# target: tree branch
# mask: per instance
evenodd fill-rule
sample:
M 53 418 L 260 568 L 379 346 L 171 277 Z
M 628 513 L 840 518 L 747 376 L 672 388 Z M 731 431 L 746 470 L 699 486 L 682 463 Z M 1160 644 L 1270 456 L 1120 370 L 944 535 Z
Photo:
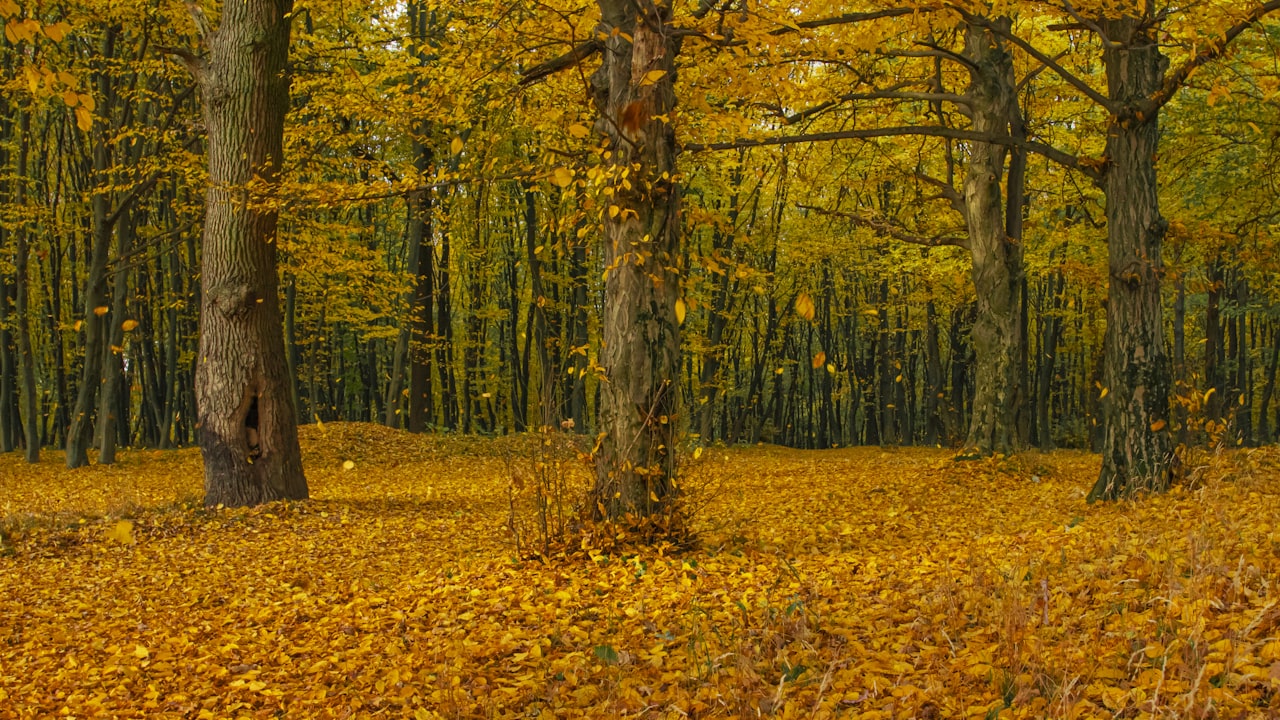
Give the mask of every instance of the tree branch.
M 1079 90 L 1086 96 L 1113 115 L 1120 114 L 1120 106 L 1095 89 L 1086 82 L 1064 68 L 1053 58 L 1040 51 L 1027 41 L 991 22 L 986 18 L 974 15 L 960 10 L 967 23 L 987 29 L 1012 43 L 1052 70 L 1068 83 Z
M 1149 98 L 1136 104 L 1132 109 L 1132 114 L 1149 117 L 1166 105 L 1198 68 L 1222 56 L 1232 41 L 1241 34 L 1259 22 L 1267 15 L 1280 9 L 1280 0 L 1270 0 L 1270 2 L 1257 6 L 1244 20 L 1228 29 L 1219 40 L 1214 41 L 1210 46 L 1186 62 L 1174 72 L 1166 76 L 1162 88 Z
M 812 29 L 836 25 L 852 24 L 874 20 L 936 11 L 940 8 L 932 6 L 910 7 L 887 8 L 882 10 L 866 12 L 853 12 L 829 17 L 803 21 L 772 31 L 773 35 L 785 34 L 803 29 Z
M 888 223 L 870 218 L 863 217 L 855 214 L 832 210 L 820 207 L 801 204 L 796 204 L 796 208 L 847 220 L 856 226 L 865 227 L 875 231 L 879 236 L 887 237 L 907 243 L 929 247 L 951 246 L 968 248 L 968 242 L 967 238 L 941 234 L 930 237 L 919 236 L 908 233 L 901 229 Z
M 569 51 L 557 57 L 532 67 L 522 73 L 518 86 L 522 88 L 563 70 L 573 67 L 602 50 L 603 45 L 597 38 L 576 45 Z
M 1064 167 L 1081 172 L 1095 182 L 1102 181 L 1102 169 L 1083 162 L 1078 157 L 1039 142 L 1016 139 L 1006 135 L 997 135 L 941 126 L 901 126 L 837 131 L 766 138 L 754 138 L 738 139 L 730 142 L 694 143 L 684 145 L 681 149 L 691 152 L 728 150 L 752 147 L 771 146 L 856 139 L 868 139 L 885 137 L 918 136 L 947 138 L 965 141 L 982 142 L 1020 148 L 1040 155 Z

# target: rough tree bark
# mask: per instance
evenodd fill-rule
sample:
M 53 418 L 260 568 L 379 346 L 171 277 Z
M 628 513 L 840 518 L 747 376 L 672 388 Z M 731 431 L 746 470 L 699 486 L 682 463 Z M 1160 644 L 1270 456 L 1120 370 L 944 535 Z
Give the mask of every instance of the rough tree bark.
M 1023 374 L 1021 366 L 1024 342 L 1021 330 L 1021 306 L 1022 248 L 1018 237 L 1021 214 L 1023 173 L 1011 162 L 1008 180 L 1008 210 L 1002 185 L 1008 149 L 997 143 L 972 142 L 963 195 L 977 305 L 972 337 L 975 360 L 974 395 L 965 452 L 981 455 L 1014 450 L 1018 443 L 1017 418 Z M 966 30 L 966 56 L 972 64 L 968 95 L 974 132 L 1008 137 L 1021 123 L 1012 58 L 990 30 L 970 24 Z M 1012 22 L 1004 16 L 989 22 L 1007 31 Z
M 198 437 L 205 465 L 205 505 L 246 506 L 272 500 L 307 498 L 308 490 L 301 463 L 295 410 L 291 401 L 278 292 L 277 255 L 277 213 L 266 192 L 278 182 L 283 149 L 283 124 L 289 101 L 289 77 L 286 71 L 292 0 L 231 0 L 223 5 L 219 28 L 203 30 L 209 57 L 190 61 L 201 86 L 209 148 L 209 182 L 203 238 L 201 328 L 195 384 L 198 413 Z M 195 11 L 198 26 L 206 23 Z
M 1168 424 L 1172 376 L 1163 336 L 1160 277 L 1163 272 L 1161 246 L 1168 225 L 1160 213 L 1155 163 L 1158 146 L 1158 110 L 1148 114 L 1125 111 L 1113 117 L 1107 134 L 1106 157 L 1109 163 L 1104 180 L 1109 250 L 1109 288 L 1105 344 L 1104 385 L 1108 392 L 1102 403 L 1104 433 L 1100 476 L 1088 496 L 1089 500 L 1112 499 L 1140 490 L 1161 491 L 1169 487 L 1172 445 Z M 1107 41 L 1103 54 L 1110 99 L 1128 109 L 1161 89 L 1167 64 L 1155 37 L 1157 27 L 1130 16 L 1101 22 Z
M 670 0 L 599 0 L 605 48 L 601 67 L 592 79 L 598 131 L 605 136 L 608 148 L 606 169 L 615 192 L 616 215 L 610 210 L 604 217 L 605 308 L 602 326 L 601 362 L 607 375 L 600 397 L 600 439 L 594 495 L 597 514 L 610 518 L 652 515 L 665 511 L 674 496 L 675 448 L 680 332 L 676 316 L 680 189 L 677 176 L 677 152 L 671 114 L 675 106 L 674 77 L 679 41 L 672 30 Z

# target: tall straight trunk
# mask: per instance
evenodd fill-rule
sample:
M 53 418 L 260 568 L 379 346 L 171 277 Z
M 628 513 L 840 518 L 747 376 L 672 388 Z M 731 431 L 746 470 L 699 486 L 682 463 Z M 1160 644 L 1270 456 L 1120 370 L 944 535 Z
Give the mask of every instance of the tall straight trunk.
M 1186 390 L 1190 385 L 1187 370 L 1185 340 L 1186 301 L 1185 278 L 1183 274 L 1179 273 L 1176 280 L 1176 290 L 1174 304 L 1173 343 L 1173 361 L 1175 389 L 1180 393 Z M 1188 413 L 1185 403 L 1179 402 L 1174 409 L 1175 423 L 1177 430 L 1176 443 L 1184 446 L 1188 440 L 1188 431 L 1187 427 Z
M 10 330 L 10 286 L 6 274 L 0 269 L 0 453 L 14 450 L 20 414 L 12 405 L 17 401 L 15 357 Z M 2 179 L 8 169 L 10 160 L 9 151 L 14 129 L 7 96 L 0 96 L 0 203 L 8 204 L 13 200 L 9 184 Z M 0 225 L 0 257 L 6 251 L 11 233 L 8 228 Z M 4 71 L 11 72 L 10 63 L 6 62 Z M 14 180 L 20 186 L 23 180 L 20 176 Z
M 1225 382 L 1223 372 L 1225 348 L 1221 315 L 1222 293 L 1224 286 L 1224 273 L 1221 258 L 1213 258 L 1209 263 L 1207 269 L 1208 290 L 1205 317 L 1205 342 L 1204 359 L 1206 388 L 1205 413 L 1208 420 L 1221 421 L 1224 415 Z
M 1104 182 L 1108 234 L 1109 276 L 1104 381 L 1108 393 L 1103 400 L 1103 461 L 1099 477 L 1088 499 L 1113 499 L 1143 489 L 1161 491 L 1170 483 L 1172 450 L 1168 423 L 1171 370 L 1164 343 L 1160 281 L 1163 270 L 1161 246 L 1168 225 L 1160 213 L 1155 161 L 1158 150 L 1158 113 L 1114 119 L 1107 133 L 1107 167 Z M 1153 27 L 1128 16 L 1101 21 L 1109 43 L 1102 53 L 1111 99 L 1126 106 L 1154 95 L 1161 86 L 1167 61 L 1161 55 Z
M 679 293 L 680 195 L 674 126 L 668 120 L 675 108 L 674 73 L 679 41 L 672 25 L 670 0 L 599 0 L 605 44 L 604 61 L 592 80 L 598 130 L 606 136 L 611 153 L 607 169 L 613 180 L 618 215 L 604 219 L 605 298 L 600 361 L 608 377 L 601 391 L 600 428 L 603 436 L 598 455 L 594 495 L 597 513 L 610 518 L 661 513 L 675 496 L 675 445 L 679 403 L 675 382 L 679 372 L 680 330 L 675 311 Z M 621 171 L 632 171 L 625 184 Z
M 1236 444 L 1249 446 L 1253 444 L 1253 428 L 1252 405 L 1253 392 L 1251 356 L 1248 329 L 1249 288 L 1243 267 L 1238 265 L 1234 273 L 1234 316 L 1231 320 L 1233 372 L 1231 400 L 1233 408 Z
M 569 326 L 569 342 L 573 349 L 566 362 L 571 372 L 566 390 L 567 415 L 578 433 L 587 433 L 586 402 L 586 375 L 589 367 L 588 356 L 589 333 L 588 312 L 587 246 L 585 241 L 571 236 L 569 253 L 571 289 L 571 301 L 567 318 Z
M 1056 370 L 1057 350 L 1061 333 L 1062 291 L 1064 280 L 1061 271 L 1053 271 L 1047 280 L 1046 297 L 1047 312 L 1042 314 L 1039 364 L 1037 369 L 1035 405 L 1036 413 L 1037 440 L 1039 448 L 1046 452 L 1053 448 L 1051 393 Z
M 124 357 L 126 306 L 128 295 L 128 270 L 125 259 L 132 249 L 134 235 L 136 228 L 136 217 L 133 211 L 126 209 L 117 225 L 117 266 L 115 273 L 107 339 L 103 352 L 103 379 L 98 415 L 99 464 L 114 464 L 116 454 L 118 427 L 123 419 L 127 428 L 127 418 L 120 417 L 117 410 L 122 394 L 127 407 L 128 385 L 125 381 Z
M 943 419 L 940 410 L 945 397 L 945 383 L 943 377 L 936 306 L 931 299 L 926 306 L 925 359 L 925 383 L 923 408 L 924 414 L 923 442 L 927 445 L 937 445 L 942 441 L 945 431 Z
M 28 231 L 25 226 L 19 226 L 15 231 L 15 288 L 16 340 L 20 402 L 25 439 L 25 460 L 30 463 L 38 463 L 41 443 L 39 428 L 39 411 L 36 394 L 35 361 L 31 341 L 29 313 L 29 244 Z M 14 202 L 18 208 L 24 208 L 26 199 L 26 184 L 30 130 L 30 112 L 22 112 L 19 122 L 19 144 Z
M 538 408 L 539 426 L 543 428 L 553 428 L 558 421 L 559 411 L 556 394 L 559 370 L 552 356 L 552 344 L 560 339 L 549 328 L 548 307 L 552 302 L 544 283 L 540 254 L 541 248 L 538 244 L 536 198 L 530 187 L 526 187 L 524 193 L 524 224 L 526 244 L 526 256 L 531 289 L 531 308 L 534 320 L 534 344 L 537 349 L 540 373 L 539 378 Z
M 441 234 L 439 266 L 436 276 L 438 280 L 436 303 L 435 359 L 440 383 L 441 413 L 441 421 L 446 429 L 453 430 L 457 428 L 458 415 L 456 381 L 453 365 L 453 330 L 451 276 L 451 238 L 447 231 Z
M 240 0 L 223 4 L 219 27 L 205 36 L 209 58 L 193 63 L 201 87 L 208 138 L 209 170 L 201 272 L 202 316 L 195 386 L 198 415 L 197 432 L 205 466 L 205 505 L 246 506 L 277 499 L 308 497 L 298 441 L 296 414 L 291 400 L 278 291 L 277 211 L 262 193 L 249 189 L 250 182 L 277 185 L 283 153 L 283 128 L 290 97 L 287 66 L 292 0 Z
M 105 189 L 111 184 L 108 176 L 111 160 L 106 131 L 101 122 L 95 122 L 91 132 L 93 181 L 99 190 L 91 195 L 92 243 L 85 290 L 82 319 L 85 331 L 84 359 L 80 383 L 67 437 L 65 462 L 68 468 L 77 468 L 89 464 L 88 451 L 93 435 L 93 414 L 97 403 L 102 377 L 101 369 L 105 338 L 110 319 L 106 295 L 108 259 L 114 219 L 111 215 L 110 195 Z M 119 28 L 111 27 L 104 32 L 100 47 L 99 68 L 96 74 L 98 105 L 105 115 L 111 106 L 114 90 L 105 63 L 114 53 L 114 44 Z
M 1012 450 L 1018 446 L 1018 405 L 1023 396 L 1022 268 L 1020 236 L 1023 171 L 1009 170 L 1009 208 L 1002 190 L 1007 150 L 999 144 L 976 142 L 972 144 L 964 185 L 964 203 L 978 312 L 972 330 L 976 369 L 971 417 L 966 445 L 967 451 L 981 455 Z M 1012 126 L 1021 127 L 1011 55 L 994 39 L 993 32 L 971 25 L 966 29 L 966 55 L 972 65 L 968 99 L 971 104 L 973 131 L 1009 137 Z M 1007 30 L 1012 24 L 1007 17 L 991 21 Z
M 409 303 L 409 342 L 406 356 L 409 366 L 409 389 L 406 427 L 410 432 L 421 433 L 434 421 L 431 372 L 434 296 L 434 250 L 432 239 L 431 197 L 428 191 L 423 191 L 410 198 L 410 216 L 406 236 L 409 247 L 409 270 L 413 275 L 414 284 Z M 429 147 L 419 141 L 414 141 L 415 165 L 420 172 L 425 172 L 430 164 L 431 154 Z M 392 412 L 392 406 L 388 404 L 388 413 Z

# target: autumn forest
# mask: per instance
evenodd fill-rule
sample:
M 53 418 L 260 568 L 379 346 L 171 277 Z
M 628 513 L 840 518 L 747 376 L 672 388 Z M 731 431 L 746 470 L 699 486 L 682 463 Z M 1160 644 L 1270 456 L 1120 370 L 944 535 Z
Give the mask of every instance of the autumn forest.
M 0 0 L 0 717 L 528 717 L 1273 717 L 1280 709 L 1280 392 L 1280 0 L 942 0 L 504 0 L 127 2 Z

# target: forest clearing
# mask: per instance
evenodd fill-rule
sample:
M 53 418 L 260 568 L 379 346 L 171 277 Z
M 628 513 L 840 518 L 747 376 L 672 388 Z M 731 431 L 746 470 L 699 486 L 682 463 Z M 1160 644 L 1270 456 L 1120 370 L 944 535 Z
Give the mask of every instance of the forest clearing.
M 199 502 L 201 469 L 197 453 L 125 452 L 117 465 L 69 472 L 0 455 L 0 474 L 18 479 L 0 510 L 12 543 L 0 563 L 0 717 L 615 717 L 946 718 L 1274 717 L 1280 683 L 1280 452 L 1244 451 L 1208 462 L 1198 486 L 1124 503 L 1087 505 L 1083 499 L 1100 460 L 1078 451 L 959 463 L 944 450 L 863 448 L 804 452 L 776 447 L 705 451 L 699 471 L 724 483 L 693 490 L 710 500 L 697 517 L 698 548 L 625 547 L 516 562 L 507 524 L 509 475 L 505 440 L 438 439 L 358 424 L 333 424 L 302 434 L 313 499 L 250 509 L 203 509 Z

